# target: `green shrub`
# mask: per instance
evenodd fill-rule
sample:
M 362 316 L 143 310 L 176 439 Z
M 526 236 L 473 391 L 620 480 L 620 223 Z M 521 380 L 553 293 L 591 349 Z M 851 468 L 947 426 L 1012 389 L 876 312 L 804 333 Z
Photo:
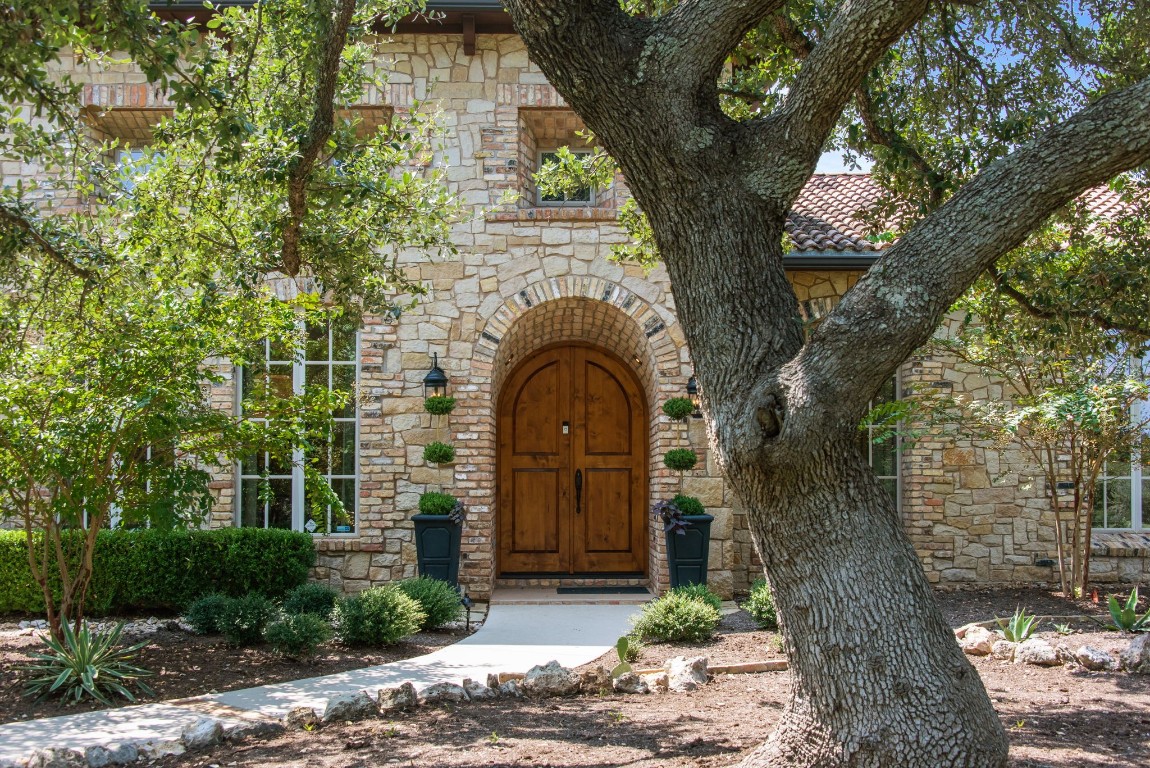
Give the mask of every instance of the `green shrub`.
M 291 615 L 314 614 L 325 620 L 329 619 L 339 596 L 335 590 L 324 584 L 310 582 L 294 588 L 288 593 L 283 602 L 283 608 L 284 612 Z
M 699 499 L 695 497 L 680 494 L 674 497 L 672 503 L 681 511 L 683 515 L 696 516 L 706 514 L 705 508 Z
M 199 598 L 190 604 L 184 614 L 184 618 L 198 634 L 215 634 L 221 631 L 219 621 L 224 610 L 233 598 L 216 593 Z
M 141 642 L 126 648 L 118 648 L 124 624 L 102 632 L 92 631 L 85 623 L 76 634 L 66 622 L 63 626 L 63 642 L 46 635 L 43 641 L 48 651 L 30 655 L 34 664 L 21 668 L 36 675 L 26 683 L 26 694 L 41 698 L 56 692 L 66 700 L 76 702 L 88 695 L 111 707 L 110 694 L 118 694 L 133 702 L 135 698 L 126 686 L 135 683 L 146 695 L 153 695 L 153 691 L 140 679 L 154 674 L 128 663 L 148 641 Z
M 697 463 L 698 458 L 696 453 L 689 449 L 673 449 L 667 452 L 664 457 L 664 464 L 670 469 L 677 471 L 687 471 L 693 469 Z
M 333 633 L 330 625 L 321 617 L 313 613 L 285 614 L 282 618 L 268 624 L 264 631 L 264 637 L 274 651 L 289 658 L 304 659 L 312 656 L 321 644 L 331 639 Z
M 419 577 L 398 582 L 396 586 L 405 594 L 417 602 L 426 616 L 421 626 L 421 630 L 434 629 L 452 621 L 459 620 L 463 615 L 463 607 L 458 593 L 452 585 L 445 581 L 429 577 Z
M 230 599 L 223 607 L 218 620 L 219 631 L 230 644 L 238 646 L 254 645 L 262 642 L 264 629 L 277 613 L 277 608 L 274 602 L 255 592 L 242 597 Z
M 778 629 L 777 613 L 770 587 L 765 580 L 759 579 L 754 582 L 748 599 L 742 606 L 752 617 L 761 628 L 773 630 Z
M 720 597 L 713 592 L 704 584 L 691 584 L 679 586 L 671 590 L 672 593 L 682 595 L 703 601 L 712 607 L 718 612 L 721 608 L 722 602 Z
M 449 494 L 437 492 L 427 492 L 420 495 L 418 506 L 420 513 L 430 515 L 440 515 L 445 516 L 450 514 L 456 503 L 456 499 Z
M 423 458 L 425 462 L 432 464 L 448 464 L 455 460 L 455 450 L 453 446 L 439 441 L 435 441 L 425 446 L 423 453 Z
M 694 403 L 688 398 L 684 397 L 680 397 L 670 399 L 663 404 L 662 411 L 671 419 L 677 421 L 682 421 L 686 419 L 694 413 L 695 409 Z
M 424 402 L 424 409 L 430 414 L 439 416 L 451 414 L 456 404 L 455 398 L 439 395 L 427 397 Z
M 692 596 L 671 592 L 645 605 L 639 615 L 633 618 L 634 633 L 644 640 L 656 642 L 703 642 L 711 637 L 720 621 L 719 611 L 704 601 Z
M 255 592 L 277 599 L 296 586 L 306 582 L 315 558 L 315 544 L 310 534 L 275 529 L 227 528 L 165 531 L 157 529 L 99 531 L 93 555 L 93 578 L 86 603 L 89 615 L 167 610 L 178 611 L 205 594 L 218 593 L 234 596 Z M 43 613 L 45 604 L 28 566 L 26 537 L 23 531 L 0 531 L 0 612 Z M 63 537 L 66 556 L 75 558 L 83 531 L 67 531 Z M 33 546 L 41 546 L 42 533 L 33 533 Z M 58 576 L 53 574 L 53 588 L 59 596 Z
M 427 617 L 417 602 L 392 585 L 367 589 L 357 595 L 345 598 L 338 602 L 333 613 L 334 628 L 337 638 L 346 645 L 386 646 L 396 643 L 402 638 L 417 632 Z

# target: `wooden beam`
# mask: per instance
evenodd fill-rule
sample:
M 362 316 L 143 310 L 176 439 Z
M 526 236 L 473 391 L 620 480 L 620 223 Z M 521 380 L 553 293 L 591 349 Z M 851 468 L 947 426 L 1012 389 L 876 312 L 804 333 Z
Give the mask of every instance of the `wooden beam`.
M 463 29 L 463 45 L 465 55 L 471 56 L 475 55 L 476 49 L 476 20 L 474 14 L 463 14 L 461 18 Z

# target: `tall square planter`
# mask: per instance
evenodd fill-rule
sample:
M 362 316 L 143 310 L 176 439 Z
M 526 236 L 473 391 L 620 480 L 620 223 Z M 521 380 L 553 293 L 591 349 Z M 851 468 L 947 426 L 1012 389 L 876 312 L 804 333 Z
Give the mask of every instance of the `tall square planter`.
M 707 579 L 709 548 L 710 527 L 714 518 L 709 515 L 699 515 L 683 516 L 683 520 L 689 523 L 681 535 L 670 530 L 665 533 L 671 588 L 694 584 L 705 584 Z
M 415 528 L 415 538 L 417 554 L 418 575 L 436 578 L 457 586 L 458 578 L 462 526 L 453 522 L 446 515 L 435 515 L 417 514 L 412 517 Z

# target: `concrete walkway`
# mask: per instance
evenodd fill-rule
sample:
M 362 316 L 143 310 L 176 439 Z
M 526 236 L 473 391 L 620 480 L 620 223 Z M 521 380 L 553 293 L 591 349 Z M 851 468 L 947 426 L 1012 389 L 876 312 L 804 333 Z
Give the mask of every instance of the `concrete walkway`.
M 581 666 L 606 652 L 631 628 L 627 619 L 638 610 L 635 604 L 492 604 L 485 624 L 476 633 L 455 644 L 421 657 L 337 674 L 156 704 L 149 704 L 4 725 L 0 726 L 0 766 L 20 761 L 39 749 L 71 749 L 82 753 L 89 748 L 122 743 L 136 746 L 142 754 L 159 754 L 170 747 L 175 752 L 186 729 L 201 725 L 206 717 L 229 729 L 279 718 L 295 707 L 310 707 L 322 714 L 329 699 L 366 690 L 374 700 L 376 690 L 411 680 L 417 690 L 439 682 L 459 683 L 466 677 L 483 683 L 491 672 L 525 672 L 533 666 L 554 660 L 567 667 Z

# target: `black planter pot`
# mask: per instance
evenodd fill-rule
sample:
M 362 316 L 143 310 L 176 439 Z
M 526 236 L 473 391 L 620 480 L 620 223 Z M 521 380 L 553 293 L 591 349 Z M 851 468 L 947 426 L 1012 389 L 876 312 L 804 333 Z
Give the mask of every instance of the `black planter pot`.
M 446 515 L 437 515 L 415 514 L 412 519 L 414 520 L 418 570 L 419 575 L 431 577 L 448 582 L 457 587 L 462 526 L 454 523 Z
M 694 584 L 705 584 L 707 577 L 710 533 L 710 527 L 714 518 L 709 515 L 698 515 L 684 516 L 683 520 L 689 523 L 682 535 L 669 530 L 665 533 L 667 548 L 671 588 Z

